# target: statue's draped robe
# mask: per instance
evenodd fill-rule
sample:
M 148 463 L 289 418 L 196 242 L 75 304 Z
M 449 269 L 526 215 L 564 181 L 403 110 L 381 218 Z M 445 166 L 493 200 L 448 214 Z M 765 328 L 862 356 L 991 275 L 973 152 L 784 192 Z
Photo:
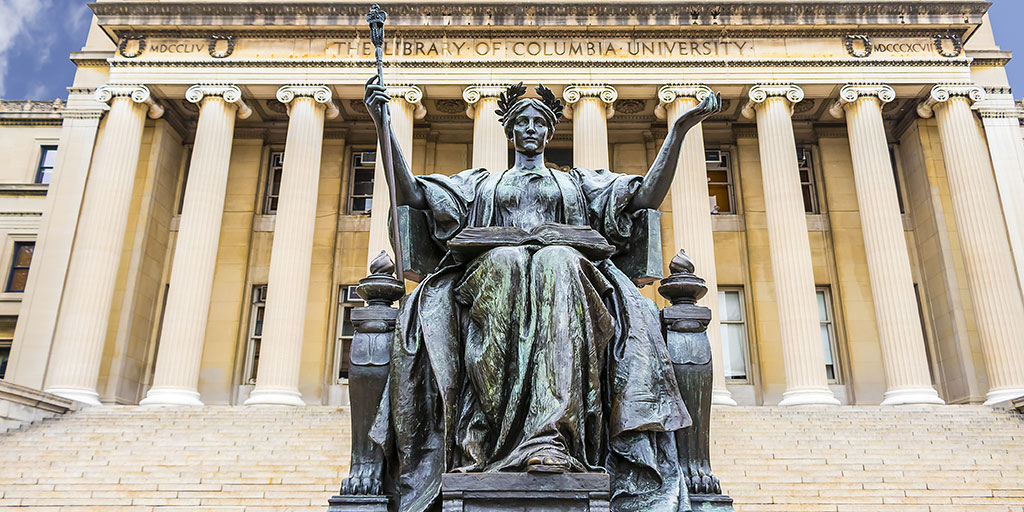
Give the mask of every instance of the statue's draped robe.
M 497 247 L 464 264 L 450 255 L 401 303 L 392 353 L 390 380 L 371 437 L 386 450 L 402 512 L 422 512 L 438 497 L 442 473 L 456 471 L 522 471 L 531 457 L 567 454 L 572 471 L 608 471 L 612 479 L 612 511 L 688 511 L 685 483 L 681 478 L 673 432 L 691 424 L 671 369 L 657 309 L 610 260 L 590 262 L 574 249 L 565 246 Z M 630 239 L 633 216 L 625 210 L 640 184 L 641 177 L 586 169 L 489 172 L 474 168 L 452 176 L 436 175 L 417 177 L 433 219 L 431 236 L 442 245 L 465 227 L 516 226 L 527 229 L 542 221 L 591 226 L 617 247 L 624 248 Z

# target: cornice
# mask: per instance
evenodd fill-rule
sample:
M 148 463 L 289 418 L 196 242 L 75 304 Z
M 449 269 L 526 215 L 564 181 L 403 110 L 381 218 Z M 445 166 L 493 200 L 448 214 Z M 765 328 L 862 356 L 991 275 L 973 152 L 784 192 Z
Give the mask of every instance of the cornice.
M 654 2 L 649 0 L 581 1 L 542 3 L 456 0 L 419 2 L 407 0 L 387 4 L 389 26 L 416 25 L 480 26 L 499 25 L 563 26 L 568 25 L 664 25 L 763 25 L 767 26 L 828 24 L 833 25 L 885 25 L 922 24 L 979 25 L 991 2 L 978 0 L 851 0 L 843 2 L 752 0 L 703 0 Z M 350 0 L 307 2 L 157 2 L 137 1 L 89 3 L 102 26 L 187 25 L 203 24 L 216 17 L 219 26 L 285 26 L 292 25 L 315 26 L 363 25 L 367 6 L 366 2 Z
M 587 60 L 477 60 L 455 61 L 427 59 L 404 59 L 398 67 L 387 64 L 383 67 L 420 68 L 477 68 L 484 67 L 549 68 L 553 67 L 576 68 L 647 68 L 654 67 L 677 68 L 701 68 L 804 67 L 970 67 L 970 60 L 965 58 L 865 60 L 812 58 L 806 59 L 771 58 L 767 59 L 697 59 L 690 61 L 655 59 Z M 329 59 L 297 59 L 289 60 L 267 59 L 231 60 L 191 60 L 157 61 L 112 59 L 109 64 L 113 68 L 248 68 L 252 67 L 305 68 L 372 68 L 376 62 L 370 59 L 333 60 Z

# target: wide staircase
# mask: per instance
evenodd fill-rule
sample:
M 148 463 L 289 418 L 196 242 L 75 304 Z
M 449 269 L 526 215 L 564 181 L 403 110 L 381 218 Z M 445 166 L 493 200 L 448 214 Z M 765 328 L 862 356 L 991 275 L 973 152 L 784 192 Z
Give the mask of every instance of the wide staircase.
M 322 512 L 348 470 L 348 416 L 345 410 L 323 407 L 268 409 L 217 407 L 182 410 L 107 407 L 88 409 L 0 435 L 0 511 L 67 511 Z M 950 406 L 931 409 L 862 407 L 808 409 L 750 408 L 715 409 L 713 424 L 713 462 L 726 492 L 735 498 L 738 511 L 1004 511 L 1024 512 L 1024 416 L 977 406 Z

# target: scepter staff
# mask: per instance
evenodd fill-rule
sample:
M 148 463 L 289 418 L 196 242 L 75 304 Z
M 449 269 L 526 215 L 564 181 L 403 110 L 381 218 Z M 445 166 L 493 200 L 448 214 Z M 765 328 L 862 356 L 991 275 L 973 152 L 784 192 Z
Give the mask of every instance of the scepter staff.
M 390 114 L 388 104 L 383 104 L 380 117 L 383 130 L 378 131 L 378 136 L 383 167 L 389 191 L 391 223 L 398 223 L 398 212 L 390 128 Z M 383 67 L 384 24 L 387 18 L 387 13 L 374 3 L 365 18 L 370 26 L 370 37 L 375 49 L 377 72 L 379 85 L 384 86 Z M 397 226 L 389 230 L 395 256 L 397 278 L 404 283 L 404 261 L 400 235 Z

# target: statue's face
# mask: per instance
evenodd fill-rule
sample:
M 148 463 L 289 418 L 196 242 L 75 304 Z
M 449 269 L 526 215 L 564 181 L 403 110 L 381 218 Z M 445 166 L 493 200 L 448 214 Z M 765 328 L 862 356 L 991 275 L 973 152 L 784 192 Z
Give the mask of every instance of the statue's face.
M 538 109 L 532 106 L 526 108 L 516 118 L 512 128 L 512 139 L 516 151 L 528 154 L 537 154 L 543 152 L 551 134 L 551 130 L 546 119 Z

